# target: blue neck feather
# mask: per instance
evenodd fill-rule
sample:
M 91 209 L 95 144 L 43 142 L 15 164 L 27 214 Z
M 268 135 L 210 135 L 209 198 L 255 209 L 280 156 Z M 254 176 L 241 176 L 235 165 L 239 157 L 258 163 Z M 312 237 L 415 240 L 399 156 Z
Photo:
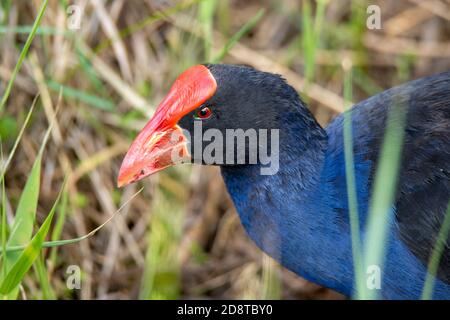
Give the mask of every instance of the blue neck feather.
M 352 265 L 350 241 L 348 234 L 348 221 L 337 215 L 333 208 L 333 200 L 340 200 L 329 196 L 335 192 L 324 180 L 330 177 L 327 150 L 328 141 L 326 132 L 314 121 L 305 122 L 305 116 L 301 112 L 289 115 L 289 119 L 285 119 L 283 127 L 280 131 L 279 170 L 275 175 L 261 176 L 259 165 L 247 165 L 222 167 L 222 175 L 239 214 L 243 225 L 250 237 L 264 251 L 279 261 L 289 269 L 312 281 L 326 285 L 339 291 L 349 294 L 352 287 Z M 343 263 L 336 263 L 339 259 Z

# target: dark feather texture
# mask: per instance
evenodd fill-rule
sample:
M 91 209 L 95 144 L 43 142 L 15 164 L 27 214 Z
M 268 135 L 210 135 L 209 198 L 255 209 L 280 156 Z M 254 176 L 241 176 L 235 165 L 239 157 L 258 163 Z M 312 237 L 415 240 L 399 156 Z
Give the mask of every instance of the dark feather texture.
M 228 129 L 269 128 L 280 128 L 279 170 L 275 175 L 261 176 L 260 171 L 261 164 L 228 165 L 222 167 L 223 177 L 245 228 L 257 245 L 289 269 L 306 278 L 349 295 L 354 291 L 353 270 L 343 144 L 343 114 L 336 117 L 326 129 L 321 128 L 294 90 L 281 77 L 245 67 L 228 65 L 208 65 L 218 84 L 218 92 L 206 103 L 213 111 L 215 116 L 203 122 L 204 129 L 214 128 L 224 132 Z M 424 282 L 428 260 L 444 217 L 446 207 L 450 199 L 450 71 L 441 74 L 417 80 L 384 92 L 357 104 L 352 108 L 355 172 L 362 239 L 365 238 L 366 217 L 381 145 L 384 135 L 389 108 L 403 107 L 407 115 L 407 119 L 398 188 L 392 210 L 394 215 L 387 223 L 390 227 L 382 278 L 381 295 L 386 298 L 419 298 Z M 450 299 L 450 251 L 448 242 L 442 256 L 433 298 Z M 193 131 L 193 111 L 179 122 L 182 127 Z
M 386 120 L 387 108 L 392 107 L 404 107 L 407 113 L 407 117 L 399 182 L 396 198 L 396 216 L 401 240 L 405 242 L 411 251 L 426 265 L 443 221 L 447 205 L 450 199 L 450 75 L 448 72 L 411 82 L 406 85 L 389 90 L 362 103 L 360 107 L 366 115 L 371 115 L 367 120 L 367 133 L 356 144 L 357 148 L 361 141 L 366 140 L 370 147 L 367 157 L 376 164 L 379 146 Z M 442 256 L 437 277 L 450 284 L 450 242 L 448 242 Z M 372 183 L 375 165 L 368 180 Z

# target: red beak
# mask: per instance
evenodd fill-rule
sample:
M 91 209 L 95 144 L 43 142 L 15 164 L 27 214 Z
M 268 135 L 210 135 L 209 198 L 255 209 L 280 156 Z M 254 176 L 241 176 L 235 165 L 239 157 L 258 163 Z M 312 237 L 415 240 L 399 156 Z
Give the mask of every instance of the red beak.
M 179 76 L 171 88 L 168 94 L 158 107 L 152 118 L 145 126 L 135 139 L 128 151 L 123 161 L 120 169 L 117 183 L 119 187 L 132 183 L 163 169 L 176 164 L 190 161 L 190 156 L 187 147 L 188 142 L 181 129 L 177 124 L 180 119 L 187 114 L 201 105 L 207 100 L 214 95 L 217 85 L 215 80 L 208 68 L 202 65 L 198 65 L 188 69 Z

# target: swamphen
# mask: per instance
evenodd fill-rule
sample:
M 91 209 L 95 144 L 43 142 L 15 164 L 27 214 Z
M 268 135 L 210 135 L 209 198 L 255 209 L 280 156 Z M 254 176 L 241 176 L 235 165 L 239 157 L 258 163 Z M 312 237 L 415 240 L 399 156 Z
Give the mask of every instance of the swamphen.
M 278 144 L 271 140 L 266 151 L 275 153 L 279 158 L 279 167 L 270 174 L 263 174 L 261 169 L 268 166 L 258 157 L 256 163 L 249 160 L 256 147 L 247 142 L 243 150 L 235 150 L 237 144 L 227 149 L 226 139 L 216 139 L 215 143 L 224 144 L 214 151 L 224 157 L 232 154 L 231 161 L 211 162 L 221 166 L 221 173 L 244 227 L 252 240 L 264 251 L 280 262 L 285 267 L 303 277 L 349 296 L 355 291 L 345 170 L 343 131 L 343 115 L 338 115 L 325 129 L 319 125 L 297 93 L 282 77 L 243 66 L 218 64 L 192 66 L 179 76 L 151 119 L 135 139 L 124 159 L 118 177 L 118 186 L 134 182 L 171 165 L 188 160 L 210 164 L 201 157 L 212 138 L 205 139 L 195 148 L 196 125 L 201 123 L 201 133 L 213 128 L 214 137 L 221 132 L 225 138 L 229 129 L 279 129 Z M 396 101 L 406 105 L 407 113 L 401 167 L 388 238 L 384 265 L 381 275 L 381 297 L 388 299 L 413 299 L 420 298 L 427 270 L 427 264 L 443 221 L 450 198 L 450 71 L 416 80 L 383 92 L 355 105 L 351 110 L 353 131 L 354 159 L 361 237 L 365 236 L 367 215 L 377 162 L 390 108 L 398 107 Z M 438 269 L 433 295 L 434 299 L 450 299 L 450 243 L 448 238 Z M 256 149 L 262 147 L 258 141 Z

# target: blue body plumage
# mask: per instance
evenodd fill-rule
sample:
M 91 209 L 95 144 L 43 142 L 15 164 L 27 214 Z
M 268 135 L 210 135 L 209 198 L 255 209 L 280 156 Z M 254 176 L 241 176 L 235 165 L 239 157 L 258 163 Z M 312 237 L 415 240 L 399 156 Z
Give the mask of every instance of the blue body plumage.
M 324 130 L 319 127 L 313 129 L 304 127 L 304 106 L 300 102 L 292 104 L 292 109 L 301 111 L 290 113 L 284 123 L 280 149 L 280 171 L 274 176 L 260 176 L 257 166 L 222 167 L 222 173 L 227 187 L 236 207 L 244 227 L 256 244 L 286 267 L 305 278 L 350 296 L 354 291 L 354 280 L 346 184 L 343 133 L 343 115 L 339 116 Z M 356 105 L 352 110 L 356 182 L 362 239 L 365 239 L 365 229 L 373 175 L 376 165 L 376 156 L 383 131 L 386 114 L 393 98 L 408 96 L 412 120 L 427 98 L 427 84 L 431 87 L 429 93 L 440 91 L 442 104 L 440 108 L 450 114 L 450 102 L 444 98 L 450 99 L 450 74 L 446 73 L 427 80 L 421 80 L 388 91 Z M 426 272 L 426 265 L 415 256 L 401 237 L 397 209 L 394 205 L 391 216 L 385 263 L 381 275 L 381 297 L 388 299 L 420 299 Z M 438 299 L 450 299 L 450 285 L 437 278 L 433 298 Z M 410 182 L 406 179 L 400 182 L 400 189 L 427 187 L 433 193 L 432 184 L 420 186 L 404 185 Z M 445 157 L 450 153 L 450 144 L 446 144 L 446 149 L 433 151 Z M 407 138 L 405 154 L 413 152 L 414 145 Z M 445 175 L 443 194 L 449 195 L 449 179 Z M 414 99 L 418 88 L 422 89 L 422 100 Z M 438 214 L 435 207 L 429 207 L 428 216 Z M 304 135 L 305 130 L 315 130 L 316 135 Z M 416 124 L 410 122 L 406 130 L 412 130 Z M 445 130 L 450 133 L 448 117 Z M 411 225 L 417 222 L 408 220 Z M 433 143 L 427 143 L 429 149 Z M 448 165 L 442 169 L 448 170 Z M 417 152 L 416 157 L 422 156 Z

